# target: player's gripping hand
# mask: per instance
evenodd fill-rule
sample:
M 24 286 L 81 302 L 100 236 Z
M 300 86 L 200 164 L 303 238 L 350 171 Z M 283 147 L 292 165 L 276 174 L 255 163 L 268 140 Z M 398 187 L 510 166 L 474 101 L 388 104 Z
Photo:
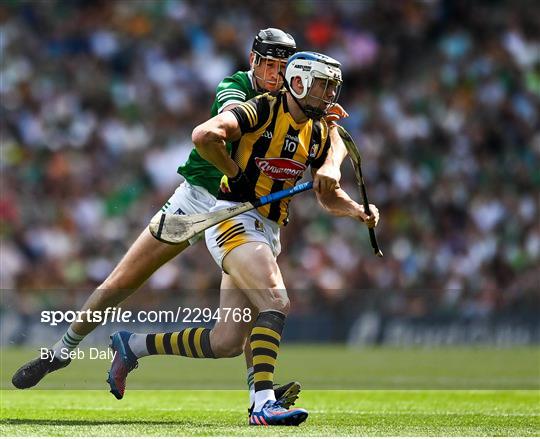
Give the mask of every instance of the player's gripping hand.
M 369 207 L 371 215 L 365 214 L 363 206 L 360 206 L 361 210 L 359 214 L 359 219 L 366 224 L 368 228 L 372 228 L 376 227 L 379 221 L 379 213 L 378 209 L 375 205 L 371 204 L 370 203 Z
M 233 196 L 235 200 L 243 202 L 248 201 L 255 201 L 255 193 L 254 186 L 240 168 L 234 177 L 223 176 L 220 183 L 220 191 L 225 195 L 223 199 L 231 199 Z
M 337 121 L 344 118 L 347 118 L 349 115 L 343 107 L 337 103 L 333 103 L 327 111 L 327 113 L 324 117 L 329 127 L 337 126 Z

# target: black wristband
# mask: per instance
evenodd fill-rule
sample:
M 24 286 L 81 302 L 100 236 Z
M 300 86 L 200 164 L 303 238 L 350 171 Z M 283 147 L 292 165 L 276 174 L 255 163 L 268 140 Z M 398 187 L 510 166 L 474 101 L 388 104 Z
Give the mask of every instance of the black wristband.
M 228 181 L 233 184 L 238 182 L 242 177 L 243 173 L 242 169 L 239 167 L 238 166 L 238 171 L 236 175 L 233 177 L 228 177 Z
M 255 198 L 255 189 L 252 183 L 240 168 L 238 172 L 234 177 L 228 179 L 228 183 L 230 191 L 231 191 L 227 198 L 236 201 L 253 201 Z

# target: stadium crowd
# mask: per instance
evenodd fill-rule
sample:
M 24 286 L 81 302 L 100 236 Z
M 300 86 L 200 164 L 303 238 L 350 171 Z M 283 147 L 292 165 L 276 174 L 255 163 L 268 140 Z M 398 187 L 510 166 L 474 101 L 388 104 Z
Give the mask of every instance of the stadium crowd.
M 382 214 L 377 231 L 384 259 L 372 256 L 366 229 L 350 219 L 333 219 L 317 207 L 313 194 L 299 195 L 291 205 L 291 222 L 283 230 L 280 263 L 291 292 L 292 314 L 302 314 L 321 306 L 339 309 L 360 299 L 366 290 L 378 291 L 378 304 L 391 314 L 421 315 L 440 309 L 468 318 L 488 317 L 498 313 L 529 311 L 538 306 L 540 251 L 540 31 L 540 10 L 534 1 L 429 1 L 292 1 L 122 1 L 11 1 L 0 4 L 1 193 L 0 216 L 2 239 L 0 281 L 4 294 L 22 310 L 47 305 L 79 307 L 86 296 L 107 276 L 134 238 L 182 180 L 175 170 L 188 156 L 192 128 L 208 118 L 214 89 L 221 79 L 239 69 L 244 69 L 256 30 L 274 25 L 293 34 L 300 49 L 321 51 L 341 61 L 345 77 L 340 101 L 351 116 L 343 122 L 360 145 L 368 193 Z M 201 242 L 164 267 L 149 281 L 148 288 L 172 291 L 172 298 L 193 290 L 201 301 L 219 286 L 220 273 Z M 343 186 L 358 199 L 351 165 L 343 163 Z

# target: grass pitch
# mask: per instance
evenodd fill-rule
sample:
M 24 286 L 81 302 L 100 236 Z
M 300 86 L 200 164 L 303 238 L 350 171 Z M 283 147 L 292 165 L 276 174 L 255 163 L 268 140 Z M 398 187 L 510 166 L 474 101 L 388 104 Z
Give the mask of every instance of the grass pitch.
M 11 390 L 10 377 L 19 364 L 36 355 L 33 351 L 5 350 L 1 352 L 0 434 L 31 436 L 186 436 L 196 435 L 245 436 L 540 436 L 540 356 L 537 348 L 524 348 L 508 350 L 449 348 L 435 350 L 375 349 L 352 351 L 340 346 L 284 347 L 278 366 L 278 382 L 293 377 L 303 383 L 303 389 L 298 405 L 310 411 L 309 419 L 298 428 L 290 427 L 263 428 L 247 426 L 247 392 L 243 390 L 244 370 L 242 359 L 211 361 L 161 357 L 148 358 L 130 375 L 125 399 L 118 401 L 110 394 L 104 382 L 108 361 L 76 361 L 66 369 L 50 375 L 34 390 Z M 175 390 L 161 390 L 167 385 Z
M 308 420 L 298 428 L 289 427 L 260 428 L 247 426 L 246 397 L 244 391 L 130 391 L 121 402 L 102 391 L 38 390 L 24 391 L 3 391 L 1 435 L 96 436 L 196 436 L 218 435 L 251 436 L 255 435 L 276 436 L 382 436 L 537 436 L 540 432 L 538 393 L 531 391 L 303 391 L 301 395 L 302 406 L 311 411 Z

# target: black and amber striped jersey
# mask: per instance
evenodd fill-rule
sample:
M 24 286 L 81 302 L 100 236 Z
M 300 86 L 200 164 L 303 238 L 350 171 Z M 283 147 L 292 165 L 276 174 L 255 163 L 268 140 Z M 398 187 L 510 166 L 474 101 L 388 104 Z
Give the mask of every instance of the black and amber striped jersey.
M 330 144 L 327 123 L 323 120 L 319 121 L 309 120 L 300 124 L 295 122 L 288 110 L 286 92 L 282 91 L 274 94 L 267 93 L 256 97 L 238 106 L 231 110 L 238 120 L 242 135 L 240 139 L 232 144 L 231 156 L 255 187 L 255 196 L 258 198 L 280 190 L 292 187 L 300 179 L 307 168 L 319 168 L 324 163 Z M 286 224 L 288 217 L 288 207 L 290 197 L 258 208 L 261 214 L 281 225 Z M 218 198 L 236 201 L 233 193 L 220 193 Z

